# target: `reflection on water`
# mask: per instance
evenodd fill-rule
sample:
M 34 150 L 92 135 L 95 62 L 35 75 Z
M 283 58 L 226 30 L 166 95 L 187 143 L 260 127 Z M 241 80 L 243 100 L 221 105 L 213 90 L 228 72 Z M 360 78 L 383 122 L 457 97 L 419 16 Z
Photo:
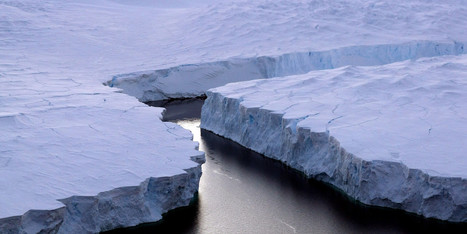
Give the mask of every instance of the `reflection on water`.
M 174 120 L 169 113 L 198 112 L 203 100 L 192 100 L 187 103 L 168 104 L 165 119 L 177 123 L 193 132 L 195 140 L 200 142 L 200 149 L 206 153 L 206 162 L 202 167 L 203 171 L 197 200 L 192 206 L 171 212 L 165 216 L 162 222 L 118 231 L 129 233 L 152 233 L 156 232 L 173 233 L 389 233 L 460 232 L 467 230 L 466 224 L 451 224 L 424 219 L 398 211 L 376 208 L 369 208 L 355 203 L 339 192 L 322 183 L 306 179 L 299 173 L 284 166 L 280 163 L 264 157 L 237 144 L 207 131 L 199 129 L 199 120 L 190 115 L 188 119 L 178 114 Z

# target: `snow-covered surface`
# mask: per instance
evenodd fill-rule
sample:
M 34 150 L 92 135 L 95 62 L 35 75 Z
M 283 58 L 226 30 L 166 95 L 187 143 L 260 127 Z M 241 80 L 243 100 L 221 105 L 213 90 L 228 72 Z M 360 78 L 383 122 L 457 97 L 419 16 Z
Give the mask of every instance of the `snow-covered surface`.
M 169 123 L 163 123 L 160 119 L 162 109 L 149 107 L 126 95 L 115 93 L 99 84 L 89 85 L 77 83 L 64 77 L 62 79 L 49 76 L 44 83 L 37 81 L 27 84 L 15 83 L 15 77 L 2 76 L 2 87 L 9 88 L 2 94 L 2 108 L 0 114 L 0 183 L 3 187 L 0 191 L 0 226 L 4 222 L 1 218 L 23 215 L 27 210 L 54 210 L 65 205 L 57 200 L 75 196 L 97 196 L 100 192 L 109 191 L 116 188 L 132 186 L 141 187 L 141 204 L 149 190 L 145 184 L 149 178 L 157 178 L 184 174 L 188 176 L 194 173 L 189 182 L 173 180 L 175 184 L 191 193 L 190 197 L 170 194 L 174 200 L 179 199 L 178 205 L 187 205 L 197 188 L 201 169 L 199 164 L 191 159 L 203 158 L 203 153 L 196 150 L 198 145 L 191 140 L 191 134 L 177 125 Z M 150 205 L 143 205 L 137 210 L 153 209 L 149 212 L 140 212 L 141 217 L 135 216 L 126 220 L 113 220 L 111 225 L 95 222 L 97 227 L 85 230 L 95 232 L 121 226 L 132 226 L 138 223 L 159 220 L 161 213 L 178 206 L 170 206 L 157 209 Z M 114 207 L 125 206 L 125 201 L 115 201 Z M 110 218 L 102 214 L 97 217 L 103 220 Z M 71 222 L 72 225 L 83 225 L 78 222 Z M 130 211 L 122 209 L 121 214 Z M 83 214 L 90 215 L 88 209 Z M 67 227 L 65 221 L 61 228 Z M 29 225 L 23 225 L 26 231 Z
M 280 160 L 310 176 L 329 182 L 364 203 L 403 209 L 430 217 L 454 221 L 467 221 L 467 159 L 464 155 L 467 151 L 467 55 L 421 58 L 415 61 L 406 61 L 382 66 L 364 67 L 347 66 L 342 68 L 312 72 L 302 75 L 233 83 L 209 90 L 202 112 L 201 127 L 231 139 L 269 157 Z
M 187 205 L 197 190 L 201 171 L 200 165 L 204 154 L 198 150 L 190 132 L 173 123 L 164 123 L 160 120 L 162 109 L 149 107 L 139 102 L 134 98 L 102 85 L 103 81 L 127 64 L 115 58 L 114 50 L 135 57 L 144 50 L 142 44 L 132 48 L 132 39 L 125 36 L 141 37 L 143 33 L 136 35 L 120 33 L 140 22 L 130 22 L 135 18 L 143 21 L 144 16 L 136 15 L 138 9 L 106 1 L 0 1 L 0 91 L 0 232 L 27 233 L 47 232 L 78 233 L 97 232 L 123 226 L 132 226 L 140 223 L 159 220 L 162 213 L 177 207 Z M 137 66 L 138 62 L 131 62 L 128 67 Z
M 467 20 L 466 2 L 451 0 L 439 2 L 418 0 L 410 1 L 227 1 L 204 0 L 200 1 L 125 0 L 0 0 L 0 185 L 0 218 L 21 214 L 30 209 L 52 209 L 64 206 L 57 200 L 73 195 L 96 195 L 100 192 L 123 186 L 139 186 L 148 177 L 180 174 L 186 169 L 199 166 L 189 158 L 199 154 L 189 140 L 189 134 L 175 126 L 159 122 L 160 110 L 149 108 L 113 88 L 102 86 L 120 74 L 180 67 L 184 64 L 205 64 L 220 61 L 246 61 L 266 56 L 273 58 L 281 56 L 299 58 L 309 52 L 330 51 L 333 61 L 328 68 L 349 64 L 334 61 L 343 56 L 341 48 L 366 48 L 369 57 L 354 65 L 374 65 L 375 54 L 370 51 L 380 45 L 396 50 L 394 61 L 420 57 L 418 53 L 399 53 L 400 48 L 383 45 L 431 45 L 425 56 L 462 53 L 467 34 L 464 24 Z M 283 59 L 282 75 L 307 72 L 311 67 L 293 68 L 295 60 Z M 207 81 L 203 78 L 176 85 L 180 88 L 193 87 L 204 92 L 207 86 L 193 84 Z M 204 76 L 216 81 L 217 70 L 207 68 Z M 214 85 L 232 81 L 235 76 L 229 75 L 226 80 Z M 394 60 L 383 60 L 375 64 L 384 64 Z M 255 72 L 257 68 L 246 63 L 252 70 L 244 70 Z M 352 53 L 346 61 L 355 61 Z M 275 67 L 267 72 L 278 71 Z
M 3 188 L 0 192 L 1 202 L 0 218 L 21 214 L 30 209 L 54 209 L 64 205 L 56 200 L 74 195 L 89 196 L 118 187 L 137 185 L 150 177 L 170 176 L 182 173 L 187 169 L 198 166 L 190 157 L 203 154 L 196 150 L 196 144 L 191 141 L 191 134 L 170 123 L 162 123 L 159 118 L 161 109 L 149 108 L 124 95 L 106 92 L 91 93 L 85 90 L 73 93 L 56 90 L 50 90 L 38 100 L 21 103 L 20 94 L 15 97 L 17 105 L 22 104 L 25 108 L 16 108 L 10 112 L 2 112 L 0 117 L 1 163 L 0 178 Z M 34 88 L 30 86 L 24 88 Z

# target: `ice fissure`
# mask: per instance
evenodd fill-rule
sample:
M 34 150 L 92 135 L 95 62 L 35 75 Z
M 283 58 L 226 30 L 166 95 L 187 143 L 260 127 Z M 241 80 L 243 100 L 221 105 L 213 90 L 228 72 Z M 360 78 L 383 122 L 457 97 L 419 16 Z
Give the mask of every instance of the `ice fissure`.
M 235 58 L 223 61 L 194 64 L 187 64 L 160 70 L 138 72 L 114 76 L 106 85 L 122 89 L 124 93 L 137 97 L 140 101 L 144 102 L 176 98 L 198 97 L 205 94 L 206 90 L 229 83 L 234 82 L 265 78 L 279 77 L 298 74 L 304 74 L 313 70 L 332 69 L 349 65 L 364 66 L 382 65 L 405 60 L 448 55 L 456 55 L 465 53 L 464 42 L 443 43 L 432 41 L 414 41 L 401 44 L 366 45 L 345 47 L 331 50 L 289 53 L 276 56 L 263 56 L 251 58 Z

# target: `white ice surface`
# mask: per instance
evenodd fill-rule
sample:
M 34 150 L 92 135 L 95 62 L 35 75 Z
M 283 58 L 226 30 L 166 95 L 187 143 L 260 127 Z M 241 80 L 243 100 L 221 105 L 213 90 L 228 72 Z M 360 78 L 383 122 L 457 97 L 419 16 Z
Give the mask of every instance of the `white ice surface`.
M 37 100 L 24 100 L 25 109 L 14 108 L 16 112 L 2 112 L 0 119 L 0 148 L 0 183 L 2 187 L 0 194 L 0 218 L 24 214 L 29 209 L 49 210 L 64 206 L 56 200 L 66 198 L 73 195 L 90 196 L 119 187 L 138 185 L 146 179 L 152 177 L 170 176 L 183 173 L 185 169 L 196 167 L 197 163 L 193 162 L 190 157 L 202 154 L 195 150 L 196 144 L 191 141 L 191 134 L 170 123 L 161 123 L 160 118 L 160 109 L 150 108 L 123 95 L 107 92 L 90 93 L 85 90 L 73 93 L 56 90 L 48 90 Z M 22 100 L 17 93 L 13 98 L 18 105 Z
M 29 210 L 52 210 L 65 206 L 57 200 L 75 196 L 96 196 L 101 192 L 128 186 L 138 187 L 150 178 L 154 178 L 187 174 L 187 170 L 200 170 L 199 164 L 192 160 L 201 157 L 204 153 L 197 151 L 197 144 L 191 140 L 192 134 L 173 123 L 164 123 L 160 120 L 162 109 L 149 107 L 139 102 L 134 98 L 102 85 L 102 81 L 126 65 L 133 68 L 139 65 L 137 61 L 114 58 L 123 54 L 136 57 L 140 53 L 145 51 L 141 41 L 152 41 L 145 38 L 139 40 L 139 45 L 130 38 L 144 36 L 144 25 L 136 32 L 125 32 L 146 20 L 144 15 L 137 15 L 140 8 L 103 1 L 0 1 L 0 201 L 0 219 L 14 216 L 20 216 Z M 97 231 L 112 227 L 136 225 L 133 219 L 127 222 L 118 220 L 110 226 L 87 230 Z M 182 200 L 167 204 L 160 204 L 168 209 L 187 204 L 188 195 L 179 195 Z M 141 220 L 154 221 L 161 216 L 155 211 Z M 196 189 L 200 173 L 190 178 Z M 23 223 L 24 232 L 31 227 Z M 142 59 L 150 60 L 148 55 L 142 55 Z M 190 187 L 182 181 L 180 186 Z M 152 7 L 149 12 L 159 11 Z M 10 221 L 3 219 L 0 224 Z M 0 232 L 6 231 L 1 225 Z M 163 208 L 160 212 L 168 211 Z

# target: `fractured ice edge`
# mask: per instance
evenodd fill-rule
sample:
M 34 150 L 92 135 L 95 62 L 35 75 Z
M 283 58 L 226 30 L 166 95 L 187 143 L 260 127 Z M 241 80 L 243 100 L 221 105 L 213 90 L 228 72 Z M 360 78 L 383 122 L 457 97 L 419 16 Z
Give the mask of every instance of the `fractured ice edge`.
M 304 173 L 309 177 L 331 184 L 353 198 L 365 204 L 400 209 L 426 217 L 456 222 L 467 222 L 467 189 L 465 147 L 466 106 L 465 81 L 467 63 L 466 56 L 433 58 L 372 67 L 347 67 L 331 70 L 311 72 L 305 75 L 239 82 L 209 90 L 202 111 L 201 128 L 230 139 L 265 156 L 281 161 L 287 165 Z M 392 147 L 399 152 L 391 153 Z
M 95 196 L 74 196 L 60 200 L 65 206 L 54 210 L 30 210 L 23 215 L 0 219 L 0 229 L 2 233 L 96 233 L 122 227 L 134 226 L 146 222 L 154 222 L 162 219 L 162 215 L 172 209 L 188 205 L 197 191 L 201 174 L 201 164 L 196 167 L 185 169 L 186 173 L 171 176 L 154 178 L 148 178 L 138 186 L 132 186 L 117 188 L 106 192 L 102 192 Z
M 406 43 L 396 44 L 366 45 L 345 47 L 331 50 L 289 53 L 276 56 L 264 56 L 249 58 L 234 58 L 230 60 L 196 64 L 187 64 L 165 69 L 146 71 L 117 75 L 104 84 L 113 87 L 121 88 L 123 92 L 137 98 L 143 102 L 180 98 L 198 97 L 204 94 L 206 90 L 233 82 L 257 79 L 279 77 L 306 73 L 313 70 L 331 69 L 350 65 L 357 66 L 367 66 L 382 65 L 407 60 L 412 60 L 424 57 L 433 57 L 447 55 L 457 55 L 467 53 L 463 42 L 455 41 L 451 43 L 431 41 L 414 41 Z
M 117 228 L 133 226 L 146 222 L 156 222 L 168 211 L 181 206 L 187 206 L 198 189 L 201 172 L 201 165 L 204 161 L 204 153 L 198 150 L 198 144 L 192 141 L 192 134 L 178 125 L 161 121 L 162 108 L 149 107 L 124 94 L 114 93 L 110 90 L 100 93 L 93 93 L 95 89 L 85 93 L 49 92 L 51 105 L 39 105 L 22 109 L 14 107 L 22 113 L 0 113 L 0 120 L 0 182 L 3 186 L 0 192 L 1 201 L 0 212 L 0 233 L 96 233 Z M 134 126 L 145 126 L 138 129 Z

